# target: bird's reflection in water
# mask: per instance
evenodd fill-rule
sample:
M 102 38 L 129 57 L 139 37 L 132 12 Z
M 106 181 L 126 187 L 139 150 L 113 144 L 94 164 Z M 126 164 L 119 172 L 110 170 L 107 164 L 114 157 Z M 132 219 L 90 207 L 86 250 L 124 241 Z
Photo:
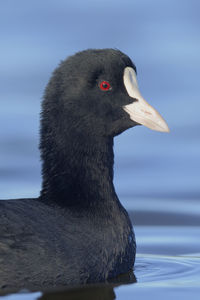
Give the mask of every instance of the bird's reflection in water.
M 116 298 L 115 295 L 114 288 L 123 284 L 129 284 L 134 283 L 137 281 L 135 276 L 133 272 L 131 270 L 131 272 L 121 275 L 109 281 L 110 282 L 95 284 L 91 284 L 85 285 L 81 287 L 76 287 L 65 289 L 57 290 L 49 292 L 44 292 L 44 294 L 37 300 L 62 300 L 66 299 L 71 300 L 84 300 L 88 299 L 99 300 L 111 300 Z

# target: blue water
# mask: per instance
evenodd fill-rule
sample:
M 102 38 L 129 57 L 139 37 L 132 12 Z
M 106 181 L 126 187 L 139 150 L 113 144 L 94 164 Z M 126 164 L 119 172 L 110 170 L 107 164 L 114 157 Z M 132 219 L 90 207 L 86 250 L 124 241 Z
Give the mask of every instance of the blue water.
M 143 95 L 166 119 L 171 130 L 170 135 L 154 132 L 141 126 L 127 131 L 115 139 L 115 186 L 121 201 L 131 214 L 136 233 L 138 245 L 138 257 L 136 265 L 137 284 L 117 288 L 115 292 L 118 299 L 132 299 L 133 294 L 141 299 L 154 299 L 156 294 L 166 298 L 179 296 L 183 299 L 197 299 L 196 295 L 200 292 L 198 280 L 199 269 L 200 181 L 200 103 L 199 99 L 200 57 L 199 19 L 200 4 L 199 0 L 141 0 L 97 1 L 87 0 L 83 1 L 23 0 L 2 0 L 0 4 L 0 22 L 1 44 L 0 69 L 0 199 L 38 196 L 41 183 L 39 150 L 39 119 L 40 105 L 44 89 L 51 73 L 61 60 L 77 51 L 88 48 L 102 48 L 111 47 L 118 48 L 130 56 L 137 66 L 139 87 Z

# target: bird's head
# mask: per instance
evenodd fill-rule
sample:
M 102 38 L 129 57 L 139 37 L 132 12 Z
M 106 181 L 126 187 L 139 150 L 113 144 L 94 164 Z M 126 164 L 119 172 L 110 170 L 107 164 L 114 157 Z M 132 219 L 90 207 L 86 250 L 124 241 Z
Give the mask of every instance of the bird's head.
M 157 131 L 168 132 L 169 129 L 166 123 L 159 113 L 149 104 L 144 99 L 141 95 L 138 86 L 136 68 L 130 58 L 118 50 L 110 49 L 104 49 L 100 50 L 87 50 L 77 53 L 61 63 L 54 73 L 46 90 L 46 94 L 44 104 L 45 108 L 51 115 L 51 121 L 58 124 L 53 124 L 54 128 L 65 131 L 70 126 L 74 130 L 86 132 L 88 135 L 115 136 L 129 128 L 140 124 Z

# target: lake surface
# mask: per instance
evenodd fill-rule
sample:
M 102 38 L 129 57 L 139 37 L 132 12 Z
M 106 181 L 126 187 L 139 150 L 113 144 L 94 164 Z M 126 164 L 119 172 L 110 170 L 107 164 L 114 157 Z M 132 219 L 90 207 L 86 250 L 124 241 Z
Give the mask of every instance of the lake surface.
M 137 242 L 137 255 L 134 273 L 137 279 L 137 283 L 115 287 L 111 286 L 102 286 L 50 293 L 45 295 L 40 292 L 5 296 L 0 298 L 12 300 L 51 299 L 121 299 L 199 299 L 200 291 L 200 117 L 199 85 L 200 71 L 200 40 L 199 36 L 200 20 L 199 16 L 200 2 L 195 0 L 142 0 L 78 1 L 22 0 L 17 1 L 9 0 L 0 2 L 0 24 L 1 36 L 0 77 L 1 90 L 0 105 L 0 199 L 31 197 L 38 197 L 41 184 L 39 146 L 39 114 L 42 95 L 51 73 L 61 60 L 77 51 L 88 48 L 118 48 L 130 56 L 137 66 L 139 86 L 144 97 L 164 116 L 171 130 L 170 134 L 164 134 L 151 131 L 143 127 L 138 127 L 127 131 L 115 138 L 114 148 L 115 152 L 115 186 L 120 199 L 129 212 L 135 230 Z

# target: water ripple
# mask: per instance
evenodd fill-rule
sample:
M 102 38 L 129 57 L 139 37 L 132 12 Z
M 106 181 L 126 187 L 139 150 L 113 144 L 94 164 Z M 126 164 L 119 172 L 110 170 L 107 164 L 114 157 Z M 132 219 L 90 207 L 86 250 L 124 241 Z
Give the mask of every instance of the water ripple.
M 135 268 L 135 272 L 138 282 L 142 286 L 161 287 L 181 287 L 179 286 L 188 287 L 200 287 L 199 275 L 200 273 L 200 253 L 195 256 L 172 256 L 150 255 L 144 255 L 140 254 L 137 256 L 137 260 Z

